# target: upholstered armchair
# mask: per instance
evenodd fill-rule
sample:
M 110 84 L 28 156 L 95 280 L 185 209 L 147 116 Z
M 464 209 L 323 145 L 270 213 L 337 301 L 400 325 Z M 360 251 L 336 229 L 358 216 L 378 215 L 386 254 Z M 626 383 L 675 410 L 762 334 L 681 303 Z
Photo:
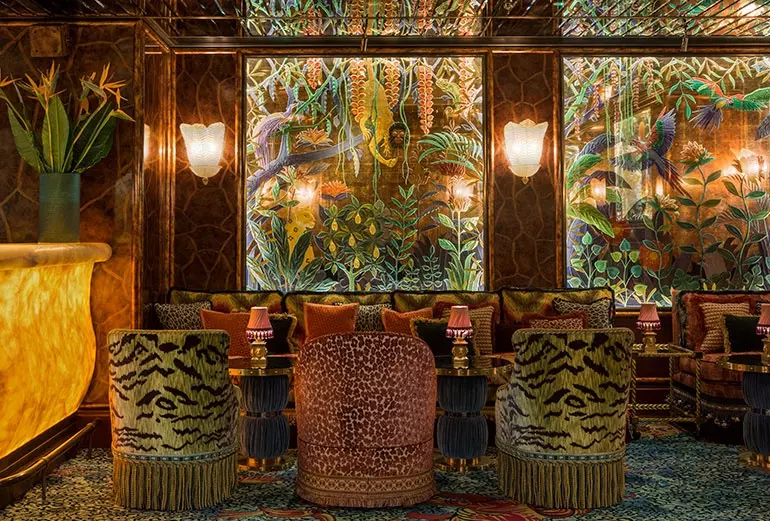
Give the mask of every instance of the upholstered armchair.
M 130 508 L 158 510 L 176 510 L 199 509 L 215 505 L 231 495 L 237 483 L 237 424 L 239 412 L 237 393 L 228 376 L 228 359 L 229 337 L 226 332 L 214 330 L 172 331 L 116 330 L 109 334 L 110 407 L 112 428 L 113 474 L 114 500 L 118 505 Z
M 630 352 L 634 337 L 630 329 L 608 329 L 547 331 L 527 329 L 517 331 L 513 337 L 516 364 L 509 384 L 497 390 L 496 416 L 499 482 L 503 491 L 517 501 L 546 508 L 594 508 L 612 505 L 621 501 L 624 493 L 626 418 L 627 399 L 630 381 Z
M 349 333 L 323 336 L 306 343 L 302 349 L 295 375 L 295 387 L 298 441 L 296 492 L 304 499 L 318 504 L 349 507 L 374 507 L 407 506 L 429 499 L 435 492 L 433 469 L 433 433 L 436 403 L 436 380 L 434 360 L 428 345 L 414 337 L 389 333 Z

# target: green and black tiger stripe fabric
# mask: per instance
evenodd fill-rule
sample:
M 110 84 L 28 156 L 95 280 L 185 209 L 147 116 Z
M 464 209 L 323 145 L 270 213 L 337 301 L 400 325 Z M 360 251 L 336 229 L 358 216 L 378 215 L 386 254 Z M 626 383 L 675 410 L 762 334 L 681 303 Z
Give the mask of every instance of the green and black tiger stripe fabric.
M 516 360 L 511 382 L 497 391 L 496 417 L 498 437 L 504 444 L 523 451 L 574 454 L 615 452 L 625 447 L 626 409 L 630 378 L 630 348 L 633 342 L 633 333 L 627 329 L 618 329 L 554 331 L 518 330 L 513 337 Z
M 239 404 L 237 392 L 229 377 L 228 368 L 229 335 L 225 331 L 212 330 L 168 331 L 133 330 L 116 330 L 109 334 L 110 403 L 114 465 L 113 479 L 116 503 L 125 507 L 167 510 L 180 510 L 210 506 L 231 495 L 237 483 L 237 452 Z
M 596 508 L 612 505 L 622 500 L 625 486 L 624 470 L 627 402 L 630 380 L 631 347 L 634 339 L 631 330 L 618 328 L 585 330 L 519 330 L 514 334 L 515 368 L 510 382 L 497 391 L 496 416 L 499 484 L 506 493 L 520 502 L 547 508 Z

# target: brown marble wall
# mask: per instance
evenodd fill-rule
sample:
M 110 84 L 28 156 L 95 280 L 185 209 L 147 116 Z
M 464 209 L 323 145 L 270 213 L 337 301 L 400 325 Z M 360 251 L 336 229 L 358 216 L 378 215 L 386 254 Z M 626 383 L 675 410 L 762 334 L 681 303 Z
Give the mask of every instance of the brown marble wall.
M 242 177 L 237 164 L 238 152 L 236 104 L 240 102 L 240 60 L 237 54 L 180 54 L 175 56 L 175 101 L 176 163 L 174 179 L 173 240 L 173 273 L 171 279 L 174 286 L 198 289 L 234 289 L 240 287 L 242 276 L 241 262 L 242 224 L 241 212 L 242 202 Z M 178 128 L 181 123 L 202 123 L 208 125 L 219 120 L 226 125 L 224 154 L 221 171 L 206 184 L 189 169 L 183 140 Z
M 113 247 L 113 256 L 108 262 L 95 265 L 92 286 L 92 315 L 97 342 L 97 358 L 95 375 L 86 403 L 107 403 L 107 378 L 106 333 L 113 328 L 130 327 L 134 324 L 135 270 L 135 170 L 135 126 L 129 122 L 119 121 L 112 151 L 103 161 L 83 174 L 81 180 L 81 241 L 105 242 Z M 94 71 L 100 72 L 103 65 L 110 61 L 114 78 L 128 81 L 121 93 L 126 99 L 121 107 L 131 115 L 135 110 L 135 26 L 131 24 L 101 24 L 97 25 L 71 25 L 67 27 L 70 46 L 68 55 L 62 58 L 31 58 L 29 50 L 29 26 L 0 26 L 0 69 L 4 76 L 10 74 L 16 77 L 34 73 L 39 69 L 48 69 L 52 61 L 61 68 L 59 88 L 67 92 L 79 92 L 79 78 Z M 37 241 L 38 174 L 21 160 L 14 146 L 4 106 L 0 110 L 0 193 L 0 242 L 33 242 Z M 28 106 L 38 121 L 42 115 L 31 101 Z
M 560 127 L 557 117 L 559 57 L 549 52 L 494 53 L 491 64 L 493 80 L 492 95 L 492 137 L 494 144 L 492 163 L 492 201 L 490 210 L 492 258 L 492 288 L 508 285 L 542 287 L 557 287 L 561 280 L 561 264 L 559 252 L 561 247 L 561 185 L 555 145 Z M 525 184 L 510 172 L 504 153 L 503 128 L 508 121 L 520 122 L 528 118 L 537 123 L 546 121 L 550 124 L 546 135 L 540 171 Z

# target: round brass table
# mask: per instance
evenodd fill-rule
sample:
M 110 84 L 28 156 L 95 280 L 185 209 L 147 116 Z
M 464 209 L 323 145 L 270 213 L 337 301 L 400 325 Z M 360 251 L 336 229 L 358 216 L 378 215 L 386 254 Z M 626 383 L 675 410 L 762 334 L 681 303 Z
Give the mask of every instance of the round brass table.
M 438 404 L 444 412 L 438 419 L 436 434 L 440 455 L 436 458 L 435 467 L 441 470 L 464 472 L 488 468 L 494 464 L 495 459 L 485 456 L 488 443 L 488 429 L 486 419 L 481 416 L 481 411 L 486 402 L 487 394 L 487 377 L 512 369 L 511 361 L 491 356 L 469 356 L 467 364 L 457 364 L 451 356 L 437 356 L 435 360 L 437 377 Z
M 269 356 L 261 363 L 250 358 L 230 358 L 229 374 L 242 390 L 245 411 L 242 416 L 241 443 L 243 453 L 239 463 L 244 468 L 263 471 L 279 470 L 289 465 L 281 458 L 289 444 L 289 423 L 283 412 L 288 403 L 290 377 L 293 377 L 295 358 L 287 356 Z
M 744 416 L 743 432 L 744 442 L 748 450 L 741 455 L 741 461 L 749 467 L 770 472 L 770 365 L 762 365 L 761 354 L 732 354 L 718 359 L 717 365 L 723 368 L 742 372 L 742 388 L 745 402 L 752 408 Z

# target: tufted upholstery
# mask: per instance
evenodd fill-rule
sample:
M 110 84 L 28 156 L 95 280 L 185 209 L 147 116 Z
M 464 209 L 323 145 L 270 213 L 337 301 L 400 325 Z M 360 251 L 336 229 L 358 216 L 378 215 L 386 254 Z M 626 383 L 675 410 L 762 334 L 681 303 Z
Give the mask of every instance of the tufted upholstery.
M 299 496 L 309 501 L 326 505 L 357 507 L 406 506 L 429 499 L 435 492 L 433 473 L 433 432 L 436 402 L 436 379 L 434 362 L 430 349 L 423 341 L 410 336 L 380 332 L 328 335 L 305 343 L 296 371 L 295 382 L 298 440 L 298 462 L 296 489 Z
M 547 508 L 595 508 L 615 504 L 623 498 L 627 398 L 630 381 L 630 351 L 634 337 L 630 329 L 559 330 L 543 331 L 529 329 L 516 331 L 513 338 L 516 362 L 511 382 L 497 390 L 496 415 L 499 481 L 502 489 L 518 501 Z
M 116 330 L 109 333 L 110 406 L 112 433 L 114 499 L 118 505 L 133 508 L 160 510 L 200 509 L 217 504 L 231 495 L 237 483 L 237 423 L 239 411 L 237 391 L 230 381 L 228 373 L 229 336 L 226 332 L 217 330 L 167 331 L 135 330 Z

